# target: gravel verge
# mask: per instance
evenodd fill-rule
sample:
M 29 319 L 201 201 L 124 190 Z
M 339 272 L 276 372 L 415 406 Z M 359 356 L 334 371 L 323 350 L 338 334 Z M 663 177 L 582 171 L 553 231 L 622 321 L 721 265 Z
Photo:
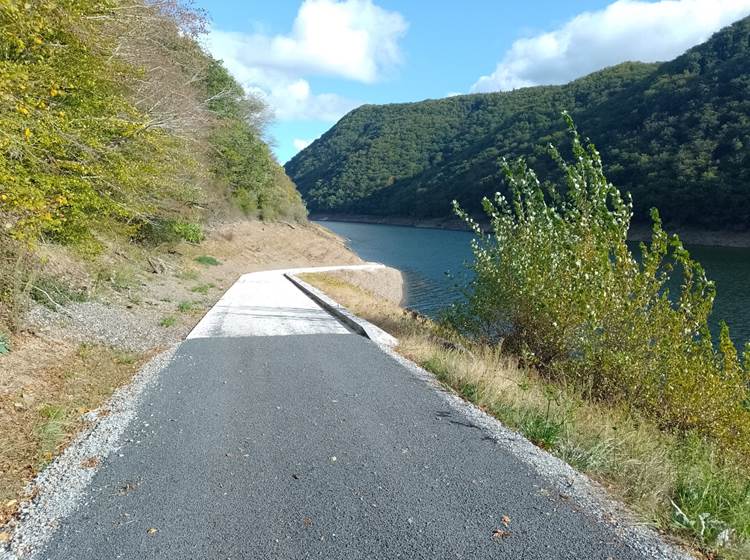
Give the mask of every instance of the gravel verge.
M 105 405 L 85 415 L 85 419 L 91 423 L 89 428 L 83 432 L 49 465 L 30 484 L 26 492 L 34 498 L 23 505 L 16 519 L 12 520 L 3 530 L 12 534 L 11 540 L 0 548 L 0 560 L 29 560 L 35 558 L 58 527 L 60 520 L 76 510 L 84 491 L 96 472 L 97 468 L 109 455 L 117 450 L 122 433 L 135 415 L 138 402 L 145 389 L 155 383 L 160 372 L 169 364 L 176 349 L 177 345 L 151 359 L 140 371 L 131 383 L 117 390 Z
M 68 304 L 60 311 L 56 311 L 41 305 L 36 305 L 31 308 L 25 319 L 28 328 L 37 332 L 79 342 L 95 342 L 121 349 L 136 352 L 169 345 L 179 338 L 173 331 L 162 328 L 158 325 L 158 313 L 152 314 L 143 309 L 133 312 L 121 306 L 111 306 L 95 301 Z

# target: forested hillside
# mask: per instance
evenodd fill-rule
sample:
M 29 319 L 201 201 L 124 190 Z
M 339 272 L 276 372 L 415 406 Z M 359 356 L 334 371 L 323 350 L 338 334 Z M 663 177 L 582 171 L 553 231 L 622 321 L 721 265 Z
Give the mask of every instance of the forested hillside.
M 498 93 L 467 95 L 416 103 L 361 107 L 351 112 L 323 136 L 285 165 L 313 212 L 347 213 L 428 218 L 451 216 L 451 200 L 457 199 L 467 211 L 478 212 L 482 196 L 504 189 L 498 158 L 525 156 L 540 173 L 554 170 L 543 149 L 550 141 L 565 145 L 561 112 L 568 110 L 583 134 L 591 138 L 602 153 L 611 181 L 634 196 L 636 219 L 646 218 L 649 207 L 657 206 L 668 223 L 709 228 L 748 229 L 750 223 L 750 17 L 716 33 L 709 41 L 664 64 L 623 63 L 561 86 L 543 86 Z
M 301 198 L 261 137 L 266 112 L 261 102 L 248 96 L 223 66 L 202 50 L 197 40 L 207 24 L 202 14 L 174 0 L 6 0 L 0 6 L 0 326 L 11 323 L 20 292 L 28 291 L 31 257 L 38 242 L 65 244 L 91 259 L 112 242 L 162 243 L 182 239 L 198 243 L 205 221 L 243 212 L 248 216 L 305 218 L 306 212 Z

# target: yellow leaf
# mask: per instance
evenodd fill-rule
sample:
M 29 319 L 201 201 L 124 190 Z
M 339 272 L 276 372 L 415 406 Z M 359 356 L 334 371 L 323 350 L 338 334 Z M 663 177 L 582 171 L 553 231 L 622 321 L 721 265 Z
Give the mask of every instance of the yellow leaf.
M 0 532 L 0 542 L 7 542 L 9 541 L 11 536 L 10 533 L 6 532 Z
M 15 507 L 18 503 L 19 502 L 15 499 L 13 499 L 6 502 L 5 507 L 7 508 L 11 508 Z
M 150 527 L 152 528 L 147 529 L 147 533 L 150 535 L 152 535 L 156 534 L 158 530 L 156 528 Z

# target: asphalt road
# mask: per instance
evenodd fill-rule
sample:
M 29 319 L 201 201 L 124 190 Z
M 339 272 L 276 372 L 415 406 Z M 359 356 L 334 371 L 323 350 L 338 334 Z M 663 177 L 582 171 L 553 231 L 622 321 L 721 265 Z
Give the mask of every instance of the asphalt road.
M 436 391 L 366 339 L 330 323 L 331 332 L 321 332 L 322 315 L 313 332 L 240 336 L 225 309 L 212 316 L 178 349 L 174 359 L 140 401 L 137 416 L 125 431 L 122 447 L 103 462 L 75 512 L 63 520 L 41 557 L 57 560 L 162 559 L 431 559 L 452 558 L 563 559 L 643 559 L 610 529 L 574 505 L 455 409 Z M 286 309 L 301 309 L 304 317 L 318 312 L 297 301 Z M 245 322 L 255 303 L 239 298 L 245 307 L 240 319 Z M 286 321 L 290 313 L 278 313 Z

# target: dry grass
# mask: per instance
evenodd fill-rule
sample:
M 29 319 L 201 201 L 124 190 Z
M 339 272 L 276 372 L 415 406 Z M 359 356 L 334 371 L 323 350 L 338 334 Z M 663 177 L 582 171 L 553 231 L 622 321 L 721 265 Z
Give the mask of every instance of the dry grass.
M 11 377 L 7 369 L 0 378 L 0 499 L 0 525 L 14 512 L 17 499 L 25 486 L 41 468 L 51 461 L 83 425 L 82 415 L 88 411 L 97 408 L 108 399 L 115 389 L 128 381 L 141 365 L 144 357 L 117 351 L 106 347 L 82 344 L 75 346 L 52 340 L 37 339 L 32 341 L 44 365 L 31 371 L 24 367 L 28 375 Z M 7 367 L 14 366 L 17 372 L 22 366 L 11 361 L 16 357 L 11 354 L 5 358 Z
M 568 388 L 547 382 L 530 370 L 520 367 L 517 360 L 496 348 L 474 345 L 453 335 L 432 321 L 405 311 L 393 303 L 378 298 L 369 292 L 329 273 L 304 275 L 305 280 L 318 287 L 356 314 L 379 326 L 399 339 L 398 351 L 435 374 L 439 380 L 510 427 L 522 433 L 532 442 L 561 458 L 598 481 L 616 497 L 623 501 L 644 521 L 687 541 L 711 558 L 750 558 L 750 549 L 742 535 L 750 529 L 750 486 L 746 473 L 739 468 L 727 468 L 716 461 L 714 450 L 701 441 L 681 439 L 660 431 L 652 424 L 623 409 L 585 400 Z M 722 548 L 718 556 L 714 540 L 708 541 L 699 517 L 708 514 L 704 521 L 720 520 L 733 529 L 734 538 L 730 546 Z M 678 504 L 684 516 L 673 506 Z

